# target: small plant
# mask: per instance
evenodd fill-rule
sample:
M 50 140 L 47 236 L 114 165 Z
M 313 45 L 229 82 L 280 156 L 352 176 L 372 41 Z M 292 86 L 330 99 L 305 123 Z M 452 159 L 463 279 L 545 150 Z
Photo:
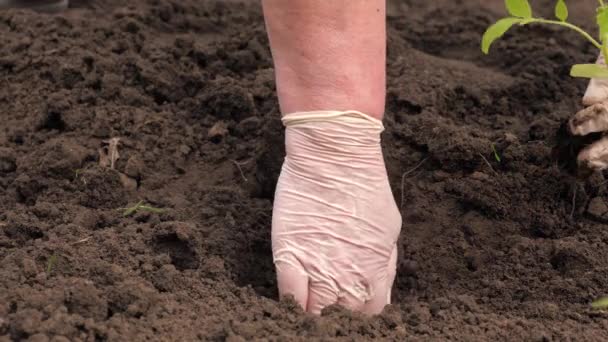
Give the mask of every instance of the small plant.
M 501 158 L 499 154 L 496 149 L 495 145 L 493 144 L 491 144 L 491 146 L 495 160 L 499 163 L 501 163 Z
M 604 297 L 595 301 L 591 304 L 592 308 L 599 309 L 604 309 L 608 308 L 608 297 Z
M 57 254 L 55 253 L 48 258 L 47 263 L 46 271 L 47 277 L 50 276 L 52 271 L 53 271 L 53 267 L 54 267 L 57 261 Z
M 585 38 L 599 50 L 604 57 L 605 64 L 608 65 L 608 8 L 603 0 L 598 0 L 599 6 L 597 9 L 596 22 L 599 29 L 599 41 L 594 38 L 588 33 L 581 28 L 567 21 L 569 13 L 565 0 L 558 0 L 555 9 L 555 16 L 558 20 L 551 20 L 534 17 L 531 7 L 528 0 L 505 0 L 506 7 L 510 16 L 499 20 L 494 24 L 489 27 L 483 35 L 481 47 L 483 52 L 487 55 L 493 42 L 504 35 L 512 26 L 516 25 L 541 24 L 556 25 L 566 27 L 577 32 Z M 572 67 L 570 74 L 574 77 L 590 78 L 603 77 L 608 78 L 608 69 L 605 65 L 591 64 L 577 64 Z
M 139 201 L 138 203 L 131 207 L 116 209 L 123 212 L 123 216 L 126 217 L 131 215 L 139 211 L 146 211 L 156 213 L 160 213 L 164 212 L 164 210 L 159 208 L 157 208 L 147 205 L 144 204 L 144 201 Z

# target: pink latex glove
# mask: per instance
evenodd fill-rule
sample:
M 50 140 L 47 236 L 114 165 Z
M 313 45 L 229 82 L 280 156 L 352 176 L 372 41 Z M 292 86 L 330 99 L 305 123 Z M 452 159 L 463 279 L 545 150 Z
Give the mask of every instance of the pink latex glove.
M 597 78 L 591 80 L 583 98 L 583 104 L 587 107 L 574 115 L 569 122 L 570 132 L 575 135 L 584 136 L 593 133 L 603 132 L 603 137 L 599 140 L 588 146 L 579 153 L 577 160 L 578 167 L 581 174 L 589 175 L 594 172 L 608 169 L 608 136 L 605 135 L 608 131 L 608 78 Z M 599 55 L 597 63 L 606 66 L 603 56 Z
M 310 112 L 289 114 L 282 118 L 286 129 L 286 156 L 276 190 L 272 224 L 272 237 L 273 253 L 281 296 L 291 295 L 309 312 L 319 314 L 324 307 L 337 303 L 354 310 L 372 314 L 379 313 L 390 300 L 392 285 L 395 277 L 397 253 L 396 244 L 401 227 L 401 217 L 390 188 L 380 143 L 380 134 L 384 127 L 379 120 L 355 111 L 343 112 Z

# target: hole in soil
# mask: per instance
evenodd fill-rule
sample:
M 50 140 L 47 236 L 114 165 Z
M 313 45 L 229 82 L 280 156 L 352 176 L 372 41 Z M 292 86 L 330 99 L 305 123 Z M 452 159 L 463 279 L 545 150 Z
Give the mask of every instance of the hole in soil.
M 172 263 L 178 270 L 182 271 L 188 269 L 197 269 L 199 266 L 199 261 L 196 254 L 188 244 L 187 242 L 181 241 L 175 233 L 161 235 L 156 237 L 155 245 L 158 253 L 165 253 L 169 254 Z
M 577 175 L 577 157 L 581 150 L 602 138 L 602 133 L 593 133 L 583 137 L 577 136 L 573 136 L 569 133 L 568 122 L 566 119 L 561 125 L 556 135 L 556 146 L 553 148 L 552 153 L 553 158 L 557 161 L 559 167 L 573 175 Z M 584 178 L 585 175 L 578 175 Z
M 16 227 L 11 227 L 7 228 L 5 232 L 8 237 L 15 239 L 31 240 L 40 239 L 44 237 L 43 233 L 40 229 L 36 227 L 24 226 L 18 226 Z
M 551 257 L 550 262 L 553 268 L 563 274 L 574 272 L 577 270 L 583 270 L 589 267 L 587 260 L 582 256 L 577 253 L 571 251 L 563 250 L 558 252 Z
M 423 108 L 419 105 L 409 100 L 400 98 L 395 94 L 389 94 L 387 102 L 387 106 L 391 112 L 396 113 L 396 121 L 399 123 L 403 123 L 406 121 L 405 117 L 417 115 L 421 113 Z
M 16 313 L 16 312 L 18 308 L 18 306 L 16 302 L 11 302 L 10 305 L 9 309 L 9 313 L 12 314 Z
M 51 111 L 46 114 L 46 118 L 42 121 L 38 129 L 55 130 L 63 131 L 65 128 L 65 122 L 64 122 L 60 113 L 52 111 Z
M 112 317 L 114 314 L 114 310 L 112 308 L 108 308 L 107 311 L 107 317 L 108 319 Z

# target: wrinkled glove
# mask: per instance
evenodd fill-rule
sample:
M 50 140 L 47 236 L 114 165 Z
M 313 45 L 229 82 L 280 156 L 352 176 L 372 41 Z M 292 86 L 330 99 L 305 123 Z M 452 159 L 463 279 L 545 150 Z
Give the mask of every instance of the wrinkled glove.
M 292 295 L 306 311 L 319 314 L 324 307 L 337 303 L 351 309 L 371 314 L 379 313 L 390 301 L 391 289 L 395 277 L 397 253 L 396 244 L 401 227 L 401 217 L 390 188 L 380 143 L 380 134 L 384 128 L 380 121 L 358 112 L 311 112 L 288 114 L 282 119 L 286 129 L 286 156 L 276 190 L 272 223 L 272 241 L 274 261 L 277 273 L 280 296 Z
M 588 107 L 580 111 L 573 117 L 570 120 L 568 124 L 570 133 L 576 136 L 586 136 L 593 133 L 604 133 L 608 131 L 608 79 L 604 78 L 591 79 L 583 99 L 583 104 Z M 608 168 L 608 136 L 605 136 L 586 147 L 577 156 L 578 174 L 584 176 L 589 175 L 594 172 L 603 170 Z M 598 59 L 597 63 L 605 66 L 604 58 L 601 54 Z

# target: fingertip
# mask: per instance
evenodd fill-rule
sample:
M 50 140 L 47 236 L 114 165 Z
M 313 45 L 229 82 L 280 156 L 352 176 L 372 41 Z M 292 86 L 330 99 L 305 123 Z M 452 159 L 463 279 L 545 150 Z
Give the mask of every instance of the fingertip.
M 373 284 L 376 292 L 371 300 L 367 302 L 364 308 L 364 312 L 367 314 L 372 315 L 380 314 L 387 305 L 391 304 L 391 298 L 392 288 L 396 275 L 396 270 L 398 251 L 397 246 L 395 245 L 388 264 L 388 268 L 387 277 L 383 279 L 379 279 L 376 284 Z
M 308 302 L 308 296 L 309 278 L 304 272 L 291 265 L 285 263 L 281 263 L 276 265 L 278 287 L 280 299 L 281 298 L 293 296 L 297 303 L 305 310 Z
M 309 291 L 308 298 L 308 302 L 305 310 L 315 315 L 320 315 L 323 309 L 338 302 L 337 290 L 332 288 L 329 284 L 320 282 L 311 284 Z
M 396 243 L 395 245 L 389 261 L 388 271 L 387 294 L 387 304 L 391 304 L 391 297 L 392 289 L 396 276 L 398 249 Z

